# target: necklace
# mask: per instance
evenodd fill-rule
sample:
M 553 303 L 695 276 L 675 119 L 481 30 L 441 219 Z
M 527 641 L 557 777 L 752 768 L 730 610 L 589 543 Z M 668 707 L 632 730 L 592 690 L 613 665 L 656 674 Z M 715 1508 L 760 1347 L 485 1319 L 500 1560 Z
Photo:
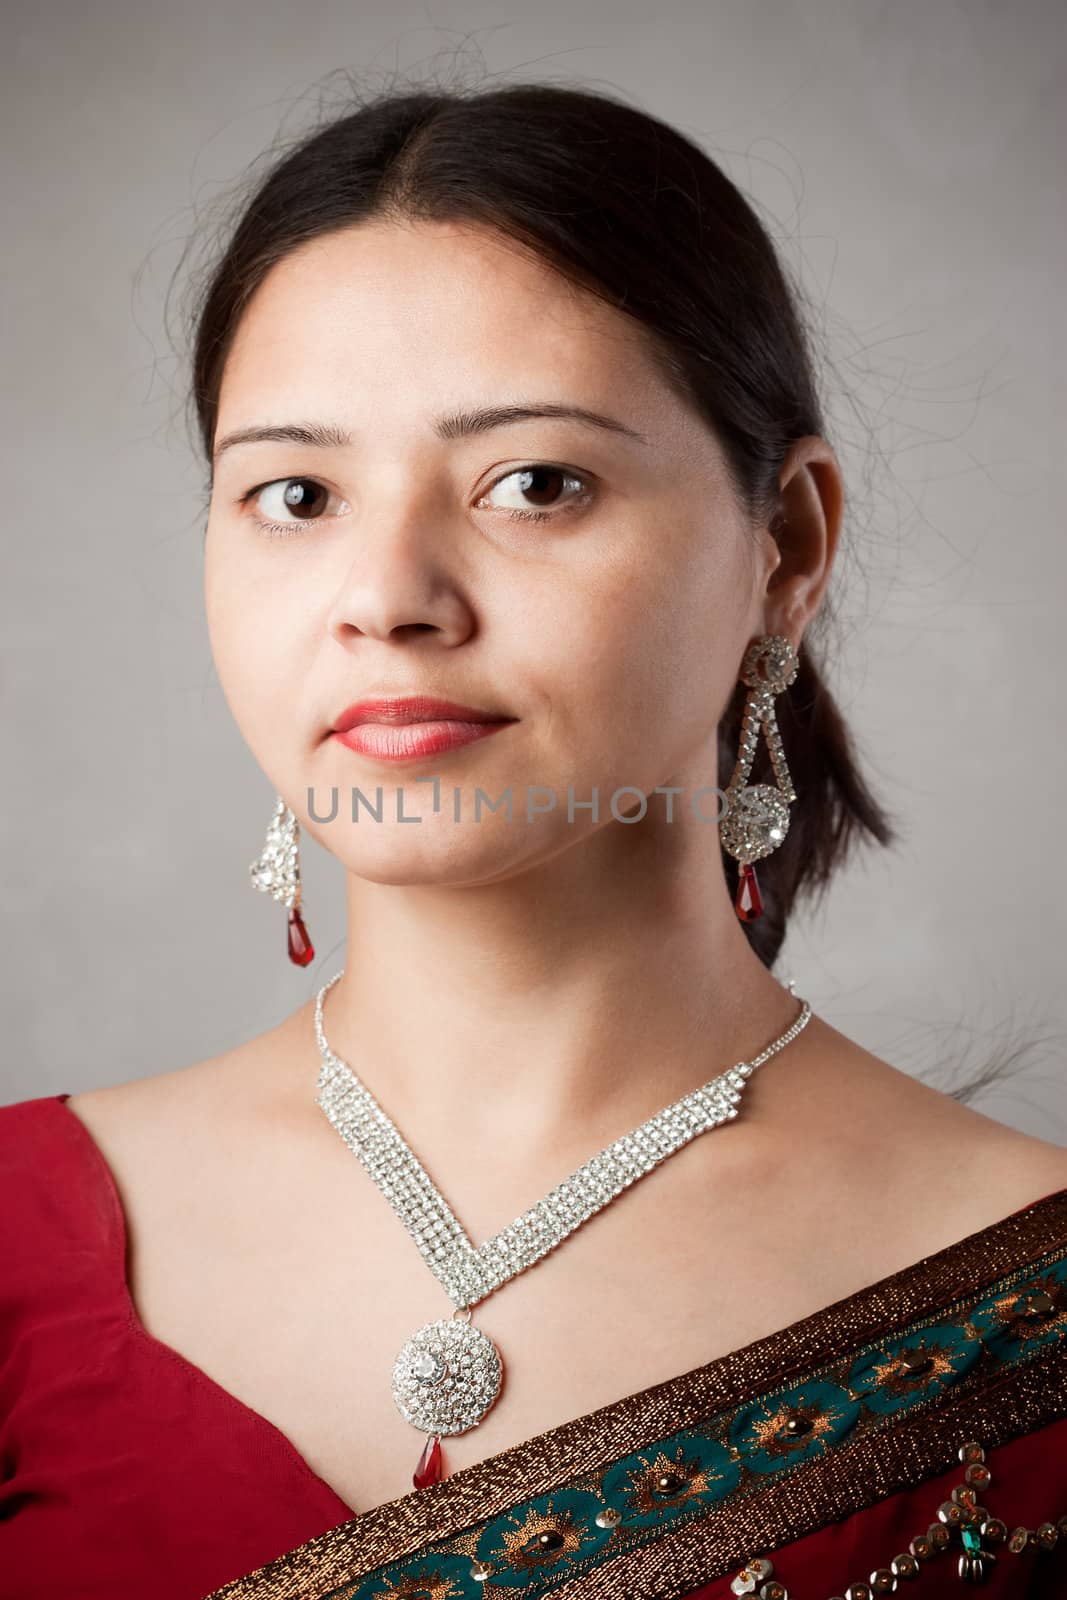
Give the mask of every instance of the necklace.
M 739 1063 L 676 1100 L 596 1154 L 507 1227 L 476 1248 L 411 1148 L 353 1069 L 331 1051 L 323 1028 L 323 998 L 343 974 L 343 969 L 317 992 L 314 1028 L 321 1059 L 316 1102 L 385 1196 L 453 1304 L 452 1317 L 425 1323 L 403 1344 L 392 1369 L 392 1395 L 402 1417 L 429 1436 L 412 1481 L 421 1488 L 443 1477 L 440 1437 L 465 1432 L 478 1424 L 498 1398 L 503 1379 L 503 1361 L 494 1342 L 471 1324 L 472 1306 L 534 1264 L 632 1184 L 699 1135 L 736 1117 L 745 1084 L 757 1067 L 792 1041 L 810 1021 L 811 1007 L 803 1000 L 796 1020 L 751 1061 Z

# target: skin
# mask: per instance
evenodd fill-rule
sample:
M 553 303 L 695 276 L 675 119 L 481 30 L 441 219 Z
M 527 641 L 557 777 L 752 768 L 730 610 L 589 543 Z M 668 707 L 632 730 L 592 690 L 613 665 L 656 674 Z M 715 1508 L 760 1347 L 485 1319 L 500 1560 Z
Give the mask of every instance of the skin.
M 205 542 L 206 612 L 218 674 L 238 727 L 273 786 L 344 871 L 349 915 L 344 977 L 326 1001 L 327 1033 L 408 1136 L 477 1245 L 612 1139 L 782 1033 L 799 1003 L 749 949 L 727 888 L 714 825 L 693 815 L 691 793 L 714 782 L 716 727 L 752 638 L 778 632 L 800 647 L 828 585 L 843 515 L 842 475 L 824 439 L 798 441 L 780 472 L 783 547 L 741 512 L 717 438 L 661 380 L 638 328 L 499 236 L 478 227 L 373 222 L 312 242 L 274 267 L 246 310 L 224 372 L 216 438 L 259 424 L 323 421 L 349 436 L 348 444 L 243 443 L 219 454 Z M 773 1332 L 1067 1184 L 1067 1153 L 962 1106 L 867 1052 L 818 1018 L 753 1077 L 737 1120 L 690 1144 L 474 1312 L 509 1364 L 505 1393 L 478 1428 L 445 1441 L 449 1472 Z M 276 1424 L 349 1506 L 364 1510 L 408 1491 L 422 1438 L 395 1413 L 386 1378 L 400 1343 L 448 1304 L 389 1208 L 313 1103 L 318 1066 L 309 1002 L 267 1033 L 204 1063 L 71 1098 L 116 1175 L 130 1229 L 129 1283 L 144 1326 Z M 515 718 L 491 739 L 400 768 L 348 751 L 329 732 L 344 707 L 371 694 L 425 691 Z M 608 414 L 643 438 L 544 417 L 443 440 L 431 425 L 441 413 L 542 400 Z M 292 478 L 322 486 L 310 527 L 281 498 Z M 643 820 L 616 821 L 607 800 L 625 785 L 649 797 Z M 384 822 L 349 820 L 351 786 L 384 795 Z M 494 797 L 511 786 L 518 808 L 472 820 L 475 787 Z M 526 822 L 521 800 L 532 785 L 553 790 L 560 804 Z M 515 473 L 538 463 L 564 470 L 529 493 Z M 599 788 L 602 814 L 565 811 L 568 784 L 581 802 Z M 308 786 L 321 816 L 336 785 L 343 805 L 332 823 L 308 816 Z M 267 537 L 255 516 L 291 522 L 291 536 Z M 440 776 L 444 803 L 438 812 L 418 773 Z M 550 510 L 550 521 L 513 520 L 510 509 Z M 672 822 L 656 786 L 678 787 Z

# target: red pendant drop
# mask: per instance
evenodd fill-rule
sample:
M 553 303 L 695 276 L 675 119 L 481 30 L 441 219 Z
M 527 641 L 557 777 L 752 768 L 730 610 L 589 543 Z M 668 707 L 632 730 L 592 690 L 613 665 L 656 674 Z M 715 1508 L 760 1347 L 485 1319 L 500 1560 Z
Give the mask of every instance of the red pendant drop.
M 444 1478 L 440 1440 L 435 1436 L 430 1436 L 420 1457 L 418 1465 L 413 1476 L 413 1483 L 416 1488 L 424 1488 Z
M 762 914 L 763 908 L 754 867 L 751 863 L 744 863 L 741 867 L 735 903 L 735 908 L 740 919 L 747 922 L 754 920 Z
M 301 966 L 307 966 L 314 958 L 314 950 L 298 907 L 289 908 L 288 919 L 288 953 L 291 961 Z

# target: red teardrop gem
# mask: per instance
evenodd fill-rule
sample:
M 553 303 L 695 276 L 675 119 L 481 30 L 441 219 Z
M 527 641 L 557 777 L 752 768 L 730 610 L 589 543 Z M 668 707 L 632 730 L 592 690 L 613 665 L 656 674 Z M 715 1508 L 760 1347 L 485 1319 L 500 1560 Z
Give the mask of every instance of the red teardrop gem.
M 435 1436 L 431 1436 L 423 1450 L 413 1477 L 413 1483 L 416 1488 L 427 1487 L 443 1478 L 442 1454 L 439 1439 Z
M 299 965 L 307 966 L 314 959 L 314 950 L 298 907 L 294 907 L 289 909 L 288 920 L 288 952 L 290 960 Z
M 744 863 L 741 868 L 735 903 L 735 908 L 740 919 L 747 922 L 762 916 L 763 908 L 754 867 L 751 863 Z

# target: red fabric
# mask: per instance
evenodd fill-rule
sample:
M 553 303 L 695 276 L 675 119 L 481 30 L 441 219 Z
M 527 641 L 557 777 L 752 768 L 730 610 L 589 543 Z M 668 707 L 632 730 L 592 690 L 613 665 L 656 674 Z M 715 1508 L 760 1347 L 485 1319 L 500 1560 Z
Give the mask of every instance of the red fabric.
M 820 1600 L 845 1594 L 847 1585 L 869 1581 L 872 1570 L 886 1566 L 937 1518 L 937 1508 L 963 1480 L 964 1465 L 958 1464 L 941 1475 L 889 1497 L 774 1551 L 750 1551 L 751 1555 L 766 1554 L 773 1564 L 773 1578 L 783 1584 L 792 1600 Z M 1067 1512 L 1067 1417 L 986 1452 L 993 1480 L 979 1498 L 990 1514 L 1006 1522 L 1010 1531 L 1020 1525 L 1032 1529 Z M 960 1580 L 957 1569 L 958 1547 L 939 1553 L 921 1567 L 918 1579 L 898 1581 L 897 1594 L 914 1594 L 916 1600 L 946 1600 L 975 1592 L 991 1600 L 1063 1600 L 1067 1595 L 1067 1542 L 1066 1538 L 1052 1551 L 1028 1548 L 1016 1555 L 1002 1548 L 984 1586 L 974 1589 Z M 729 1586 L 738 1568 L 689 1594 L 685 1600 L 736 1600 Z
M 196 1600 L 353 1516 L 277 1428 L 143 1328 L 126 1287 L 126 1223 L 111 1172 L 85 1126 L 64 1104 L 65 1093 L 0 1107 L 0 1600 Z M 934 1518 L 963 1469 L 892 1497 L 771 1554 L 776 1573 L 795 1600 L 821 1600 L 886 1563 Z M 984 1498 L 992 1514 L 1029 1527 L 1067 1511 L 1067 1419 L 989 1452 L 994 1482 Z M 991 1598 L 1067 1595 L 1067 1540 L 1063 1550 L 1002 1556 L 985 1591 Z M 915 1585 L 917 1597 L 963 1593 L 952 1557 L 940 1555 Z M 695 1591 L 692 1600 L 731 1600 L 730 1574 Z
M 350 1509 L 311 1469 L 279 1430 L 143 1328 L 128 1295 L 125 1272 L 125 1222 L 111 1174 L 88 1131 L 59 1095 L 0 1107 L 0 1597 L 4 1600 L 196 1600 L 352 1516 Z

